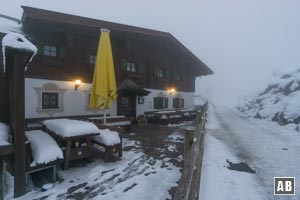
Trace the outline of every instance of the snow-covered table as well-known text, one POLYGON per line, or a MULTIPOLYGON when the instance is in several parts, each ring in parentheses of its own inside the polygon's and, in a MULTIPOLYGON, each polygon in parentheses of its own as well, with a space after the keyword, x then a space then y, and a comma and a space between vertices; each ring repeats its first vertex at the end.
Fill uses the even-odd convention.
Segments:
POLYGON ((77 159, 87 158, 91 159, 92 151, 92 147, 91 138, 94 136, 99 135, 99 129, 93 123, 84 121, 77 120, 63 119, 53 119, 49 120, 46 120, 42 122, 46 126, 47 132, 48 132, 62 145, 66 147, 65 152, 65 157, 64 168, 65 170, 69 168, 69 162, 73 160, 79 160, 77 159), (85 143, 87 145, 81 145, 85 143))

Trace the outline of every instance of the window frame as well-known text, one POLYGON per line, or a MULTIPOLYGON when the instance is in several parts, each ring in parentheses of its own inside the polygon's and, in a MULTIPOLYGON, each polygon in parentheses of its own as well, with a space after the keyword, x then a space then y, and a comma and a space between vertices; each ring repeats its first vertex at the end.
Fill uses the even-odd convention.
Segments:
POLYGON ((120 62, 120 66, 121 70, 126 72, 129 73, 143 73, 144 71, 144 64, 139 62, 134 61, 123 58, 121 58, 120 62))
POLYGON ((89 64, 95 65, 96 63, 96 57, 97 59, 96 55, 90 54, 89 55, 89 62, 88 60, 89 64))
POLYGON ((36 87, 32 88, 36 91, 37 97, 37 105, 36 112, 39 113, 44 113, 49 115, 50 116, 51 116, 56 113, 65 111, 64 110, 64 95, 66 91, 66 89, 62 89, 57 85, 54 83, 46 83, 41 87, 36 87), (43 94, 45 94, 46 93, 57 93, 58 99, 58 107, 48 108, 44 108, 43 105, 43 94))
POLYGON ((59 92, 51 91, 42 91, 42 100, 41 98, 42 104, 42 109, 59 109, 59 92), (45 97, 48 96, 49 96, 49 98, 55 97, 55 103, 56 104, 52 105, 51 104, 52 99, 49 99, 50 102, 49 105, 46 105, 45 102, 45 97))
POLYGON ((173 108, 177 109, 184 108, 184 98, 182 97, 174 97, 173 100, 173 108))
POLYGON ((157 96, 153 98, 153 104, 154 102, 153 108, 156 109, 168 109, 168 97, 165 97, 157 96), (158 99, 160 102, 157 103, 158 99))
POLYGON ((56 58, 58 54, 58 50, 57 46, 52 45, 48 44, 44 44, 46 45, 43 45, 43 55, 45 56, 54 57, 56 58))

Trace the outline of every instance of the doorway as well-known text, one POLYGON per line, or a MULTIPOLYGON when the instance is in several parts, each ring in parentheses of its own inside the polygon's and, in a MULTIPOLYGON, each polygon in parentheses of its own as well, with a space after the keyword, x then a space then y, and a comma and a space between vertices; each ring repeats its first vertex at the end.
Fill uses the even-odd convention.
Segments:
POLYGON ((119 115, 123 115, 129 118, 130 118, 131 121, 134 121, 136 116, 136 96, 134 95, 118 95, 118 99, 117 114, 119 115))

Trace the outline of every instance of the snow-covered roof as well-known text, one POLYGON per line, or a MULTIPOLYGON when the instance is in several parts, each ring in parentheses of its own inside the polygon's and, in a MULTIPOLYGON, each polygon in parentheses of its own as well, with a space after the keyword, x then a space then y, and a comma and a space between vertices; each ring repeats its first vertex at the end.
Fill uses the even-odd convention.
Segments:
POLYGON ((6 33, 4 34, 12 32, 22 33, 21 24, 18 23, 14 21, 0 17, 0 33, 6 33))
MULTIPOLYGON (((3 63, 4 67, 4 72, 6 68, 5 49, 8 47, 21 50, 28 52, 32 52, 32 55, 27 64, 31 61, 37 52, 37 47, 34 45, 29 41, 21 34, 12 32, 10 32, 3 37, 2 42, 3 63)), ((27 68, 27 66, 25 66, 25 71, 27 68)))

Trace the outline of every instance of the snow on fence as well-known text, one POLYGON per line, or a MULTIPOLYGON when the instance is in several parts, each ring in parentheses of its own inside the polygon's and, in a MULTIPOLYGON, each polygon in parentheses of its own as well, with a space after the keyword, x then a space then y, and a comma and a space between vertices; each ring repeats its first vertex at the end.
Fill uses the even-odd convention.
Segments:
POLYGON ((185 130, 184 149, 184 167, 182 175, 175 193, 174 200, 198 200, 199 198, 200 181, 202 164, 203 155, 204 147, 204 132, 206 119, 207 103, 203 107, 202 112, 197 112, 197 116, 196 123, 195 127, 191 128, 185 130))

